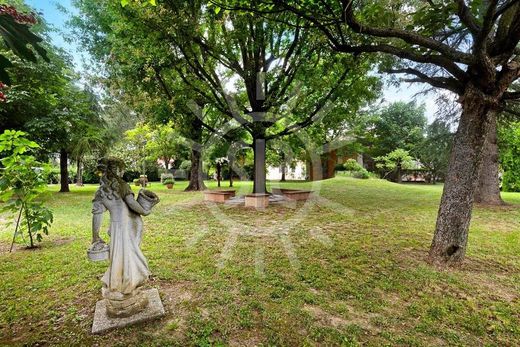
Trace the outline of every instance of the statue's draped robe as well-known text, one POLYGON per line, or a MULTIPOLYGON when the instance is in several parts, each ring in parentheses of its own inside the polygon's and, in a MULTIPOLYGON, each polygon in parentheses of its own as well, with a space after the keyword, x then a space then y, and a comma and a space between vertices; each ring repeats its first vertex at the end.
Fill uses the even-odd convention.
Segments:
POLYGON ((133 194, 127 183, 123 190, 121 199, 105 194, 98 190, 93 201, 93 213, 98 214, 102 213, 107 209, 110 214, 110 224, 109 233, 111 237, 110 244, 110 265, 106 272, 102 278, 104 289, 110 292, 115 292, 123 294, 130 294, 147 280, 150 274, 147 261, 139 247, 141 242, 143 224, 141 216, 129 209, 124 199, 128 194, 133 194))

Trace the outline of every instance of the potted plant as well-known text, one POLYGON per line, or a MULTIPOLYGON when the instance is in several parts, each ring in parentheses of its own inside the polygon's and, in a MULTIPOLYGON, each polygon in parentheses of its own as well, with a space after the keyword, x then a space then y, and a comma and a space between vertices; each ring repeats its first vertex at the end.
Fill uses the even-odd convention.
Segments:
POLYGON ((133 182, 135 186, 140 186, 140 179, 134 179, 133 182))
POLYGON ((139 181, 141 186, 143 187, 147 187, 148 183, 147 175, 140 175, 139 181))
POLYGON ((165 186, 169 189, 172 189, 174 184, 174 179, 172 178, 165 178, 163 181, 163 185, 167 185, 165 186))

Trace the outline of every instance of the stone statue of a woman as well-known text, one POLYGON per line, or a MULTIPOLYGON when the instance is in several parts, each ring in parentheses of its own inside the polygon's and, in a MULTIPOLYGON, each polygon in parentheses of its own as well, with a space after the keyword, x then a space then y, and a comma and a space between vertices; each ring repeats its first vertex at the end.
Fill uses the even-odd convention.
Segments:
POLYGON ((122 179, 124 164, 122 160, 115 158, 102 158, 98 164, 98 169, 101 174, 100 186, 96 193, 93 201, 92 244, 89 250, 89 256, 93 260, 100 260, 107 256, 110 261, 109 267, 102 278, 102 293, 106 303, 106 315, 111 318, 129 317, 144 310, 148 304, 148 297, 142 293, 141 287, 147 280, 150 274, 147 261, 140 249, 143 227, 142 215, 150 215, 151 207, 159 201, 158 197, 150 191, 140 191, 138 199, 134 199, 134 195, 129 185, 122 179), (110 247, 99 236, 103 213, 107 209, 110 214, 110 226, 108 232, 110 236, 110 247))

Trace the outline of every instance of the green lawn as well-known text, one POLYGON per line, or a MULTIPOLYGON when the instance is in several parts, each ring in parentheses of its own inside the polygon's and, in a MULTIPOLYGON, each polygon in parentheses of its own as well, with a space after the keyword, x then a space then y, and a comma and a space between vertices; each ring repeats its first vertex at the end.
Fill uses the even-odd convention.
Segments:
MULTIPOLYGON (((520 194, 503 194, 510 206, 503 208, 476 208, 471 226, 467 261, 461 269, 441 272, 424 262, 434 227, 442 186, 399 185, 380 180, 362 180, 340 177, 320 183, 287 183, 283 186, 312 187, 320 196, 306 205, 272 206, 263 211, 203 204, 201 193, 182 193, 186 183, 180 181, 170 192, 155 182, 150 189, 158 193, 162 201, 146 219, 143 249, 154 276, 149 285, 159 288, 167 313, 162 320, 114 331, 103 336, 91 336, 90 331, 95 303, 100 299, 100 278, 108 264, 88 262, 85 254, 90 242, 91 202, 96 186, 74 187, 69 194, 57 194, 57 186, 50 187, 47 200, 55 215, 55 222, 49 235, 37 250, 25 250, 20 247, 11 254, 7 252, 13 229, 3 227, 0 236, 0 344, 119 345, 244 345, 363 345, 376 346, 491 345, 520 345, 520 242, 520 194)), ((241 192, 248 192, 252 184, 237 182, 241 192)))

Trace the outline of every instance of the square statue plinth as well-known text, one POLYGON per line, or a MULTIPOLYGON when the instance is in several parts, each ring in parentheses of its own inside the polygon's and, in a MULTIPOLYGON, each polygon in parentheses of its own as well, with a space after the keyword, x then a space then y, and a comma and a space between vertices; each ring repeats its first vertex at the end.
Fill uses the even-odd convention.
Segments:
POLYGON ((165 312, 163 305, 160 299, 158 289, 154 288, 142 292, 147 297, 149 302, 148 306, 143 311, 129 317, 119 318, 111 318, 107 316, 106 307, 107 303, 105 299, 98 301, 96 304, 92 329, 92 334, 100 334, 108 331, 114 329, 149 321, 164 316, 165 312))
POLYGON ((245 206, 248 207, 253 207, 261 209, 267 208, 269 204, 269 194, 258 193, 254 193, 245 196, 245 206))

